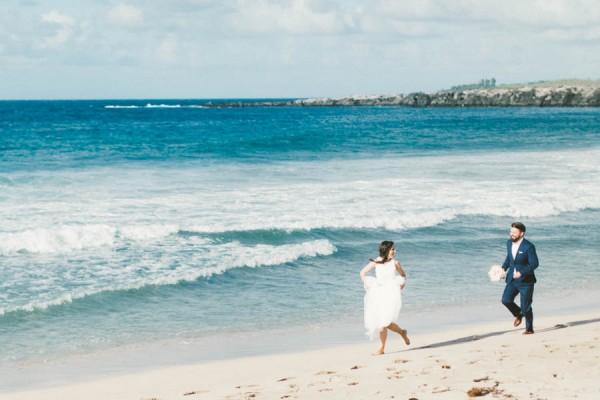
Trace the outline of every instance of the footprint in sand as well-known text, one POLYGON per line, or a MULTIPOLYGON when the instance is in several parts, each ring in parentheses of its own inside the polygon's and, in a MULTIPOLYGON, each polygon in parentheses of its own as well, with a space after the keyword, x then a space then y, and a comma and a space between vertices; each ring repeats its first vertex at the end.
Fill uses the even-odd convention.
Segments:
POLYGON ((335 371, 321 370, 323 371, 316 372, 315 375, 325 375, 334 374, 337 372, 335 371))
POLYGON ((397 370, 396 368, 392 367, 386 369, 388 370, 387 371, 392 373, 386 377, 389 380, 396 379, 400 379, 404 377, 401 375, 407 371, 397 370))
POLYGON ((387 379, 390 380, 398 379, 402 379, 402 376, 397 373, 387 376, 387 379))
POLYGON ((282 378, 276 381, 277 382, 283 382, 288 380, 295 379, 295 377, 286 377, 282 378))
POLYGON ((237 400, 241 399, 245 400, 254 399, 257 397, 258 392, 246 392, 244 393, 239 393, 232 395, 227 396, 226 399, 237 400), (242 396, 244 397, 239 397, 242 396))
POLYGON ((194 390, 196 391, 191 391, 184 393, 183 392, 183 396, 190 396, 198 394, 208 393, 208 391, 206 390, 194 390))
POLYGON ((319 388, 318 386, 328 385, 330 382, 324 381, 317 381, 319 382, 315 382, 308 384, 309 389, 310 388, 313 388, 319 392, 328 392, 333 390, 332 388, 326 387, 321 387, 319 388))
POLYGON ((251 384, 247 385, 239 385, 235 387, 236 389, 247 388, 257 387, 259 385, 254 384, 251 384))
POLYGON ((544 347, 550 352, 548 353, 553 353, 560 350, 559 348, 550 344, 544 344, 544 347))
POLYGON ((451 390, 450 387, 444 386, 442 387, 436 387, 432 390, 432 394, 436 394, 441 393, 448 392, 451 390))

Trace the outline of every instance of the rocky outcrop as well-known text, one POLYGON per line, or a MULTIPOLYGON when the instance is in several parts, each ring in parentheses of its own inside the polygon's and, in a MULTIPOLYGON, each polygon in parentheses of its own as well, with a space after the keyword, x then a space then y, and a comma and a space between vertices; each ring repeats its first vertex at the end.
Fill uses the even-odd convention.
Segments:
POLYGON ((316 107, 357 106, 393 106, 416 107, 600 107, 600 85, 584 86, 530 87, 479 89, 460 91, 443 91, 431 94, 420 92, 403 95, 364 96, 352 96, 334 99, 330 98, 303 99, 284 101, 243 102, 212 102, 205 105, 209 107, 240 107, 273 106, 316 107))

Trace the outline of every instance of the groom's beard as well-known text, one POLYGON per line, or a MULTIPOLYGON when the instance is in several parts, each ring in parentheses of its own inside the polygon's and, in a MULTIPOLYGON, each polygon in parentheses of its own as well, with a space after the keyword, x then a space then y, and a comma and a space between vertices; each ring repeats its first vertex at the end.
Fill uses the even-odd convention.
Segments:
POLYGON ((510 238, 512 242, 516 242, 521 238, 519 237, 511 236, 510 238))

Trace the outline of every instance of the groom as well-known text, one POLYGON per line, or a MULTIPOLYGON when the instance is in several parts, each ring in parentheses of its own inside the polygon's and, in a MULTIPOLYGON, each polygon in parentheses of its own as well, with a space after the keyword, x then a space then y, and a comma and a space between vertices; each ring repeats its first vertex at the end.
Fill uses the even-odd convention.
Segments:
POLYGON ((532 301, 534 286, 536 279, 534 271, 539 265, 538 259, 534 245, 523 237, 527 228, 520 222, 515 222, 511 224, 510 235, 510 239, 507 243, 507 255, 502 267, 506 272, 506 286, 502 296, 502 302, 515 317, 513 325, 516 327, 520 325, 523 317, 526 319, 526 327, 523 334, 534 334, 533 323, 532 301), (517 294, 520 294, 520 301, 521 307, 517 306, 514 301, 517 294))

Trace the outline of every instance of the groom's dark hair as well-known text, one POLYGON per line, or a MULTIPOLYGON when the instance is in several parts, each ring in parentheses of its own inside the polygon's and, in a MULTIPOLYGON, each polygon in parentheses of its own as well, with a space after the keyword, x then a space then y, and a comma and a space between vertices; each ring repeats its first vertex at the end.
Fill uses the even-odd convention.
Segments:
POLYGON ((515 228, 519 230, 524 233, 526 232, 526 228, 524 224, 520 222, 515 222, 511 224, 511 227, 515 228))

